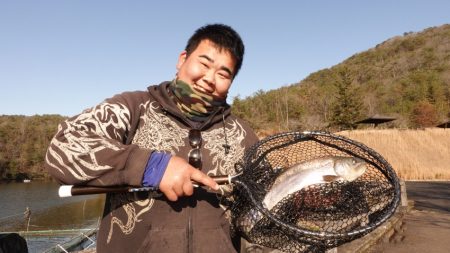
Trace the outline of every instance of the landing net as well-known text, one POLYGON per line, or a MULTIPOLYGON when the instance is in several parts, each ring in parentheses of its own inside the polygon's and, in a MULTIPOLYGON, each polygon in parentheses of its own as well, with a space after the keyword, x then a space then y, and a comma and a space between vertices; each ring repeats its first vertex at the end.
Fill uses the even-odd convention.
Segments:
POLYGON ((321 252, 361 237, 372 231, 384 222, 395 212, 400 200, 400 186, 398 178, 389 163, 379 154, 367 146, 342 136, 324 132, 290 132, 271 136, 255 144, 245 155, 242 162, 236 166, 243 172, 234 188, 233 199, 230 203, 233 224, 232 228, 233 232, 245 237, 249 242, 288 252, 321 252), (264 198, 279 175, 288 168, 299 163, 330 156, 343 157, 356 157, 364 160, 367 166, 365 172, 355 180, 350 182, 344 181, 310 185, 285 197, 275 206, 269 210, 263 203, 264 198))

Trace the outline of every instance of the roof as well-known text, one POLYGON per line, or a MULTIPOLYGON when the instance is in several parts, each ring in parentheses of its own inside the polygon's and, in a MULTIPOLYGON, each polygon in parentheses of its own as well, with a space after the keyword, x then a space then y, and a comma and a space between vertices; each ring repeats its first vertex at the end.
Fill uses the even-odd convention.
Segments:
POLYGON ((444 122, 438 125, 437 126, 437 127, 442 128, 450 128, 450 120, 446 121, 448 122, 444 122))
POLYGON ((375 115, 368 118, 355 122, 355 124, 379 124, 389 122, 397 119, 394 117, 385 116, 379 115, 375 115))

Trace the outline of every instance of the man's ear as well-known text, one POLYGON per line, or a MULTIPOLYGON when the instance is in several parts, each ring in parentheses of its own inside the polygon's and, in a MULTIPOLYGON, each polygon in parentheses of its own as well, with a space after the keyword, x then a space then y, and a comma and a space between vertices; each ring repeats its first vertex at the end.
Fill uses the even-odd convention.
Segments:
POLYGON ((185 61, 187 57, 187 53, 188 52, 184 51, 180 53, 176 67, 177 70, 179 70, 185 61))

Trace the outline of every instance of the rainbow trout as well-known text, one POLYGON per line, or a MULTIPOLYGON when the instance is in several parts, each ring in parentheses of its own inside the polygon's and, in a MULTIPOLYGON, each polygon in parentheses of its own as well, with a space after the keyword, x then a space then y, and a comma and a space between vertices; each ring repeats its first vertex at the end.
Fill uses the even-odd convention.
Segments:
MULTIPOLYGON (((311 160, 300 163, 290 167, 279 175, 265 196, 262 203, 269 211, 277 205, 282 200, 287 196, 311 185, 327 183, 338 181, 344 181, 349 182, 353 181, 362 175, 366 169, 366 164, 362 159, 351 157, 330 156, 311 160)), ((264 215, 256 210, 252 210, 237 220, 237 225, 246 233, 250 232, 253 227, 264 215)))

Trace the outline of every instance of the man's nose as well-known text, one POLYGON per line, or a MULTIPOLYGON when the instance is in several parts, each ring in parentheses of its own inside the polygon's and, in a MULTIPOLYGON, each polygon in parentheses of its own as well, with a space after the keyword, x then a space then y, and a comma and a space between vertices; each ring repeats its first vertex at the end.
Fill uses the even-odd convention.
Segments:
POLYGON ((215 72, 212 70, 207 70, 203 78, 208 84, 208 85, 213 86, 215 85, 215 72))

